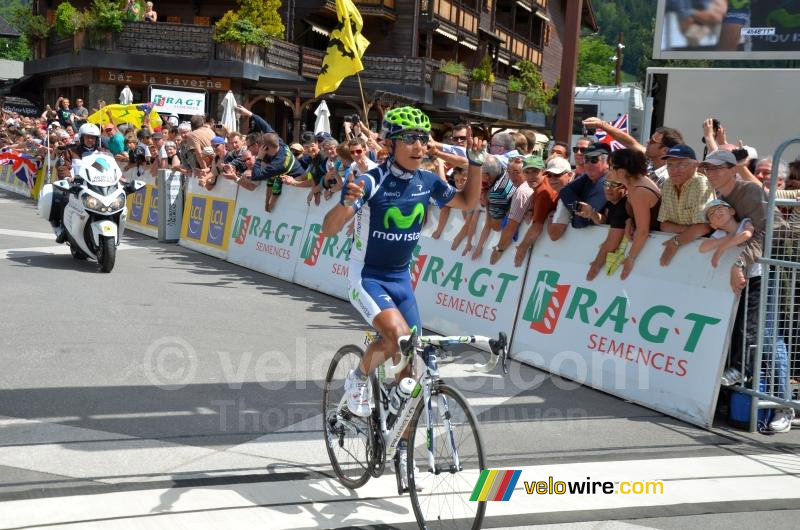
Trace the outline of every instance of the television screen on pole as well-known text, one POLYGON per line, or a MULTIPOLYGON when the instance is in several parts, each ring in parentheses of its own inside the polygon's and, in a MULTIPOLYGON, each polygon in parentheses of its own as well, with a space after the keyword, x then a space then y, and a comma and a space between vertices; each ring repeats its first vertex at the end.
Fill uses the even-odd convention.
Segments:
POLYGON ((778 59, 800 59, 800 0, 658 0, 653 57, 657 59, 717 59, 740 60, 778 59))

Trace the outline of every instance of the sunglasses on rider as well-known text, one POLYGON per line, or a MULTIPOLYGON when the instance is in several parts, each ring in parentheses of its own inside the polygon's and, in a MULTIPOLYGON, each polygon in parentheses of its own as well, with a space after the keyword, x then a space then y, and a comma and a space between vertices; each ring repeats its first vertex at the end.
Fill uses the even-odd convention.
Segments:
POLYGON ((582 154, 586 152, 588 148, 589 147, 572 147, 572 152, 575 153, 580 153, 582 154))
POLYGON ((423 145, 427 145, 429 141, 430 137, 428 134, 420 134, 407 133, 393 136, 395 140, 399 139, 408 146, 412 145, 418 141, 423 145))

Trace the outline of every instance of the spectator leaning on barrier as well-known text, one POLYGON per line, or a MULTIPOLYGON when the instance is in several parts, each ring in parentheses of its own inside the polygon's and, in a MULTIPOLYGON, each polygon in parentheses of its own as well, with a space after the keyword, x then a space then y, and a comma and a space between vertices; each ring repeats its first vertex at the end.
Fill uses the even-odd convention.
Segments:
POLYGON ((627 190, 627 203, 634 226, 634 233, 630 251, 622 263, 623 267, 621 279, 626 279, 632 270, 636 259, 643 249, 651 230, 657 230, 659 226, 657 218, 661 201, 661 193, 656 184, 647 177, 647 161, 645 156, 641 151, 630 149, 621 149, 612 153, 610 160, 610 170, 606 181, 616 182, 624 185, 627 190))
MULTIPOLYGON (((731 340, 730 364, 723 374, 723 385, 731 385, 742 381, 744 376, 738 368, 744 358, 744 352, 757 343, 758 327, 762 324, 764 331, 764 343, 763 358, 765 365, 770 367, 766 374, 774 394, 780 398, 789 400, 790 396, 788 385, 788 365, 786 345, 777 328, 772 300, 775 296, 775 277, 762 278, 763 272, 757 260, 761 257, 767 215, 774 215, 776 234, 786 229, 786 224, 779 212, 767 212, 762 188, 757 184, 736 178, 736 158, 730 151, 718 150, 709 153, 702 165, 719 198, 731 206, 739 219, 748 219, 752 222, 753 236, 743 243, 743 249, 731 269, 731 287, 738 295, 747 284, 747 296, 740 299, 731 340), (759 321, 761 289, 767 289, 767 308, 764 322, 759 321)), ((776 432, 785 432, 791 428, 791 421, 794 415, 793 410, 777 410, 769 427, 776 432)), ((750 366, 745 369, 750 372, 756 367, 750 366)))
POLYGON ((661 231, 676 234, 673 238, 664 243, 665 247, 660 258, 660 264, 667 267, 680 247, 708 234, 710 230, 704 212, 705 205, 714 198, 714 192, 707 179, 704 175, 697 173, 698 163, 693 149, 685 145, 675 145, 662 157, 668 166, 669 175, 663 184, 661 205, 658 216, 661 231))
POLYGON ((305 175, 306 170, 267 121, 239 104, 236 108, 242 116, 251 118, 255 128, 262 132, 261 143, 252 172, 251 180, 255 182, 266 181, 267 187, 265 202, 265 211, 272 212, 282 191, 283 176, 298 177, 305 175))
POLYGON ((559 202, 548 230, 549 237, 555 241, 562 237, 569 222, 575 228, 582 228, 594 223, 589 219, 573 215, 580 207, 581 202, 588 204, 591 208, 596 210, 602 208, 606 202, 603 186, 608 172, 608 158, 610 154, 609 145, 597 142, 590 145, 585 154, 585 173, 563 187, 559 193, 559 202))
MULTIPOLYGON (((481 256, 483 249, 491 231, 499 231, 503 219, 509 210, 515 187, 510 177, 503 167, 498 157, 491 155, 487 155, 481 169, 483 183, 488 186, 486 203, 487 209, 487 217, 478 242, 472 254, 472 259, 476 260, 481 256)), ((515 157, 514 163, 519 165, 521 157, 515 157)))
MULTIPOLYGON (((509 162, 507 173, 516 190, 511 198, 511 202, 505 224, 502 228, 500 241, 493 249, 490 259, 490 264, 495 264, 500 258, 502 254, 511 244, 512 240, 530 207, 534 191, 526 180, 525 168, 527 159, 516 158, 509 162)), ((534 173, 540 174, 545 165, 540 157, 536 157, 536 163, 530 166, 537 168, 534 173)))
POLYGON ((204 178, 208 177, 210 170, 203 156, 203 152, 206 147, 211 147, 211 139, 216 136, 211 126, 212 119, 208 117, 197 115, 191 117, 190 123, 192 131, 185 135, 183 145, 182 158, 195 177, 200 177, 204 178))
POLYGON ((517 246, 514 259, 514 266, 520 267, 542 233, 546 222, 550 215, 555 210, 558 199, 558 193, 551 187, 549 175, 558 175, 571 172, 571 166, 566 158, 556 157, 550 159, 545 166, 540 156, 530 155, 525 159, 524 168, 525 184, 534 191, 526 207, 525 215, 531 214, 531 225, 517 246))
MULTIPOLYGON (((609 228, 606 240, 602 243, 594 260, 590 265, 586 278, 589 281, 593 280, 604 266, 608 265, 608 258, 616 252, 624 252, 625 246, 621 245, 626 236, 626 226, 630 218, 627 206, 627 187, 622 183, 607 179, 604 185, 604 191, 607 202, 602 209, 589 212, 592 220, 595 224, 608 224, 609 228)), ((608 271, 609 275, 616 270, 616 266, 612 264, 608 271)), ((587 210, 581 210, 578 215, 587 215, 587 210)))

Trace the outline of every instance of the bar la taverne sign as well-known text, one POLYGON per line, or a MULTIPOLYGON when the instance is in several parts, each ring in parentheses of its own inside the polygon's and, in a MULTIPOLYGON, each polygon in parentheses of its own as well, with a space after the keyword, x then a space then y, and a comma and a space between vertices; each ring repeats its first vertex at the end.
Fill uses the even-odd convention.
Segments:
POLYGON ((97 82, 103 83, 136 86, 157 85, 166 85, 178 88, 203 89, 211 91, 227 92, 230 88, 230 79, 225 78, 206 77, 146 72, 97 69, 97 82))

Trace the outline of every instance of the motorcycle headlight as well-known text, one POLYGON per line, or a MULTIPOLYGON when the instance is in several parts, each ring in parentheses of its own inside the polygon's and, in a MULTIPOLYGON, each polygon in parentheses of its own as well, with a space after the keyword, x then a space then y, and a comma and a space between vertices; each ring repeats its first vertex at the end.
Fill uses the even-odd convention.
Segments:
POLYGON ((86 209, 98 211, 103 207, 103 203, 98 199, 90 195, 86 194, 82 196, 82 200, 83 204, 86 209))
POLYGON ((111 211, 116 211, 122 209, 125 205, 126 201, 125 194, 121 194, 115 199, 111 202, 110 207, 111 211))

